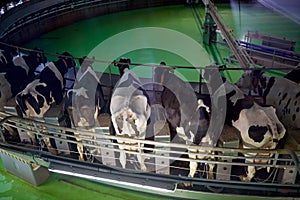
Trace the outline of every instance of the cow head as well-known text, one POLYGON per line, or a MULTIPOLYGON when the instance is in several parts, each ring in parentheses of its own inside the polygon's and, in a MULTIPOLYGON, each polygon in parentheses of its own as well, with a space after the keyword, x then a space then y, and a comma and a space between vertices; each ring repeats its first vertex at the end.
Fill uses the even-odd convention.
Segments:
POLYGON ((264 71, 260 69, 255 69, 253 70, 244 72, 241 77, 237 82, 236 85, 243 90, 248 91, 248 94, 251 95, 252 93, 257 94, 260 96, 263 96, 263 92, 266 87, 266 78, 264 75, 263 77, 264 71))
POLYGON ((71 53, 66 52, 62 53, 58 58, 60 59, 55 63, 57 64, 55 64, 62 75, 63 75, 67 73, 69 68, 72 68, 76 66, 76 64, 74 60, 74 57, 70 54, 71 53))
POLYGON ((129 69, 129 66, 131 62, 131 60, 127 58, 120 58, 119 62, 118 62, 114 65, 118 67, 120 76, 122 76, 124 73, 125 69, 129 69))
POLYGON ((47 62, 47 56, 46 58, 45 54, 43 50, 38 48, 34 48, 34 51, 30 52, 30 54, 29 54, 33 59, 37 65, 44 64, 47 62))
POLYGON ((90 66, 92 69, 92 66, 95 60, 95 57, 94 57, 91 59, 86 56, 85 56, 81 58, 79 58, 78 62, 79 60, 80 68, 81 72, 83 73, 87 71, 90 66))
POLYGON ((8 63, 12 61, 14 56, 18 55, 17 50, 18 49, 8 46, 1 46, 0 49, 0 67, 3 67, 8 63))
POLYGON ((14 64, 17 65, 22 66, 22 63, 25 62, 25 67, 22 68, 25 68, 27 70, 29 79, 33 77, 34 75, 35 70, 42 64, 45 64, 47 61, 47 59, 43 51, 43 50, 36 48, 34 50, 29 52, 29 55, 27 55, 20 57, 14 59, 14 64))

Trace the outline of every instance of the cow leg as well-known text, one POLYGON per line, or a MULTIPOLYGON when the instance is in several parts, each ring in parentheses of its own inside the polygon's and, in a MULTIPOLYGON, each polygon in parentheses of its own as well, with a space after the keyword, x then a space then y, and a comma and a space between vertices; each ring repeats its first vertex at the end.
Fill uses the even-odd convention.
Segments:
POLYGON ((29 136, 34 147, 37 145, 37 141, 35 135, 36 134, 30 131, 26 133, 29 135, 27 136, 29 136))
POLYGON ((248 166, 247 171, 248 171, 246 176, 241 176, 240 179, 245 182, 250 182, 254 176, 256 171, 254 166, 248 166))
POLYGON ((121 150, 120 153, 119 160, 122 166, 122 168, 126 168, 126 152, 123 150, 121 150))
MULTIPOLYGON (((190 161, 189 166, 189 173, 188 177, 194 177, 195 174, 198 166, 198 163, 195 161, 190 161)), ((195 156, 191 154, 189 154, 189 158, 192 159, 197 159, 197 156, 195 156)), ((191 183, 184 183, 184 186, 188 187, 191 186, 191 183)), ((189 149, 190 152, 198 152, 193 149, 189 149)))
MULTIPOLYGON (((194 177, 195 174, 198 166, 198 163, 195 161, 190 161, 189 167, 190 169, 188 177, 194 177)), ((189 187, 193 185, 189 182, 184 182, 186 183, 183 183, 185 187, 189 187)))
POLYGON ((213 168, 214 170, 214 164, 208 164, 209 168, 208 175, 208 179, 214 179, 213 168))
POLYGON ((84 148, 83 150, 82 140, 80 138, 78 132, 77 134, 75 133, 73 134, 76 136, 77 146, 77 150, 79 154, 79 160, 85 161, 84 160, 84 155, 83 157, 84 148))
POLYGON ((83 147, 83 145, 78 143, 77 145, 77 149, 79 154, 79 160, 80 160, 84 161, 83 150, 84 152, 83 147))
POLYGON ((142 171, 147 171, 146 164, 145 166, 144 159, 143 160, 142 155, 138 154, 137 156, 138 162, 139 160, 140 166, 142 171))
POLYGON ((51 143, 50 142, 50 138, 48 137, 43 137, 43 139, 47 147, 49 152, 52 154, 57 155, 58 153, 56 149, 52 147, 51 143))
POLYGON ((9 126, 3 125, 3 128, 7 130, 10 135, 12 136, 16 135, 16 133, 13 128, 9 126))
POLYGON ((189 168, 190 166, 190 171, 188 176, 190 177, 194 177, 195 174, 198 166, 198 163, 195 161, 190 161, 189 168))

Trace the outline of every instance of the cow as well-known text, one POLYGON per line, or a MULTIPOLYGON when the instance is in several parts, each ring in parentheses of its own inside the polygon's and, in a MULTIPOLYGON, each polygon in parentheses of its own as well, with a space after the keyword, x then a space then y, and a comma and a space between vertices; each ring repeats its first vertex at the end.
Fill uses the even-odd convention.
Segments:
MULTIPOLYGON (((244 149, 263 149, 272 150, 276 148, 278 143, 285 135, 286 130, 283 124, 279 120, 275 112, 275 108, 271 106, 263 107, 256 103, 252 97, 247 96, 235 85, 229 81, 223 77, 224 82, 221 86, 214 91, 213 96, 217 97, 225 95, 227 100, 227 110, 225 118, 225 123, 236 128, 240 133, 244 149)), ((255 176, 256 170, 255 166, 249 165, 247 168, 247 172, 246 176, 240 176, 241 180, 248 182, 255 176)), ((257 163, 258 159, 248 158, 251 156, 264 156, 270 157, 273 155, 266 153, 250 153, 252 154, 245 153, 246 162, 251 163, 257 163)), ((209 79, 212 79, 207 82, 211 83, 213 80, 213 76, 203 75, 209 79)), ((261 162, 268 162, 265 160, 259 160, 261 162)))
POLYGON ((288 79, 283 77, 265 76, 262 70, 256 69, 252 71, 247 71, 243 73, 241 78, 237 81, 237 86, 244 90, 252 90, 252 94, 261 97, 264 105, 271 105, 276 109, 276 113, 279 118, 288 129, 300 129, 300 85, 288 79), (259 74, 259 76, 256 75, 259 74))
POLYGON ((30 52, 29 55, 19 56, 12 60, 12 62, 8 62, 0 71, 0 106, 2 107, 6 104, 9 99, 13 98, 16 94, 20 92, 28 80, 32 79, 34 76, 34 72, 36 68, 47 60, 42 51, 38 49, 34 49, 36 50, 30 52))
MULTIPOLYGON (((121 137, 139 139, 146 139, 146 134, 147 126, 150 122, 151 107, 150 106, 150 100, 139 79, 133 72, 126 68, 124 69, 124 73, 116 85, 112 95, 110 107, 111 119, 116 135, 121 137)), ((126 166, 126 152, 123 150, 136 151, 141 152, 137 156, 138 161, 140 165, 140 169, 143 171, 147 170, 146 166, 144 162, 144 158, 141 154, 143 153, 143 143, 139 148, 137 143, 130 143, 125 140, 119 139, 116 141, 119 143, 120 155, 120 162, 123 168, 127 167, 126 166)))
POLYGON ((3 69, 7 67, 6 66, 7 64, 12 62, 13 58, 18 55, 17 50, 15 48, 5 45, 0 45, 0 71, 1 73, 3 69))
MULTIPOLYGON (((204 100, 197 98, 193 89, 189 84, 183 81, 174 74, 174 69, 171 67, 159 67, 161 68, 156 70, 156 78, 164 88, 161 94, 161 103, 165 111, 166 119, 169 126, 171 139, 172 143, 183 143, 189 145, 188 151, 192 153, 188 153, 189 158, 193 159, 196 161, 190 161, 189 166, 189 177, 194 177, 195 174, 198 167, 198 163, 196 159, 212 159, 209 157, 199 155, 202 154, 209 153, 198 148, 198 146, 203 144, 212 145, 212 141, 210 137, 207 133, 209 124, 209 108, 204 104, 204 100), (201 153, 197 155, 194 153, 201 153)), ((209 178, 212 178, 214 165, 209 165, 209 170, 208 174, 209 178)), ((165 63, 161 63, 161 65, 165 65, 165 63)))
MULTIPOLYGON (((68 52, 64 52, 57 61, 47 63, 46 67, 42 70, 40 74, 26 86, 24 90, 23 90, 16 95, 16 100, 17 104, 24 115, 28 117, 38 118, 42 118, 46 112, 50 109, 51 105, 54 104, 58 105, 62 102, 64 94, 64 87, 65 83, 64 76, 68 69, 76 66, 74 59, 68 52)), ((44 139, 49 151, 53 153, 57 153, 52 147, 50 143, 50 139, 45 137, 44 139)), ((30 134, 31 139, 35 143, 36 141, 35 136, 30 134)))
MULTIPOLYGON (((73 120, 73 123, 76 128, 82 128, 90 130, 93 130, 94 127, 99 126, 97 119, 99 112, 107 112, 106 106, 106 102, 100 82, 99 78, 95 72, 92 68, 93 60, 86 57, 82 57, 84 58, 79 59, 80 67, 79 71, 77 74, 75 82, 73 88, 68 91, 67 94, 68 98, 71 99, 71 106, 72 112, 70 116, 73 120)), ((84 160, 83 153, 83 145, 79 143, 78 142, 77 147, 79 154, 79 160, 84 160)), ((79 142, 81 141, 81 135, 77 135, 76 140, 79 142)))

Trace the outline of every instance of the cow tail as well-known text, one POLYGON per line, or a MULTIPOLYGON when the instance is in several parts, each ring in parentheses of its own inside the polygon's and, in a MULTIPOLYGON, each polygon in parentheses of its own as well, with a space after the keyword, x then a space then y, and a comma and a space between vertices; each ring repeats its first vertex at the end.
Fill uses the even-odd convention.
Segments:
POLYGON ((104 94, 101 86, 100 83, 98 83, 96 93, 96 98, 95 98, 97 102, 96 105, 98 105, 98 108, 100 108, 99 111, 101 113, 107 113, 108 111, 107 103, 104 98, 104 94))
POLYGON ((41 110, 38 104, 38 103, 34 97, 30 96, 29 96, 28 100, 27 97, 24 102, 26 101, 30 104, 33 109, 34 109, 35 113, 39 115, 41 112, 41 110))
POLYGON ((25 110, 27 110, 28 109, 25 103, 25 99, 24 99, 22 94, 18 94, 16 97, 16 100, 17 104, 20 108, 20 109, 25 116, 26 114, 25 110))

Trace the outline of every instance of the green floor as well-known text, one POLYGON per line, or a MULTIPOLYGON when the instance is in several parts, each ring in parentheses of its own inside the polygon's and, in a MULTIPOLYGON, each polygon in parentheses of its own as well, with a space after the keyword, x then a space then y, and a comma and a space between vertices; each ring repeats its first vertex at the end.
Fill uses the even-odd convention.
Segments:
POLYGON ((112 200, 122 200, 145 199, 151 200, 158 199, 164 200, 169 198, 164 198, 160 196, 150 195, 126 190, 112 187, 77 178, 71 177, 65 175, 55 174, 51 174, 49 179, 43 184, 37 187, 34 186, 29 183, 18 178, 6 172, 0 158, 0 200, 59 200, 82 200, 80 199, 89 200, 95 200, 99 199, 112 200))
MULTIPOLYGON (((196 54, 198 57, 197 62, 197 66, 206 66, 214 61, 220 64, 225 63, 223 59, 231 54, 227 47, 222 43, 210 46, 203 45, 202 40, 202 32, 201 27, 204 21, 205 13, 203 6, 199 6, 196 10, 197 14, 189 7, 179 6, 164 7, 138 10, 134 11, 117 13, 78 22, 73 24, 41 36, 26 45, 28 47, 40 47, 47 52, 53 53, 67 51, 76 57, 81 57, 85 55, 94 56, 99 60, 107 61, 111 61, 123 56, 130 58, 133 63, 149 64, 153 63, 157 64, 164 60, 168 65, 181 66, 192 66, 191 61, 186 54, 196 54), (142 33, 129 39, 124 37, 128 30, 133 30, 137 28, 142 29, 147 27, 164 28, 168 30, 160 36, 153 38, 157 41, 150 40, 146 33, 142 33), (168 44, 169 48, 165 49, 159 47, 155 48, 151 48, 155 42, 168 44), (184 34, 182 37, 171 37, 167 31, 184 34), (190 47, 188 42, 184 43, 188 38, 199 45, 195 47, 190 47), (178 52, 182 48, 188 48, 184 55, 179 55, 178 52), (139 45, 135 43, 140 39, 144 42, 139 45)), ((218 10, 228 27, 232 29, 237 39, 242 40, 245 34, 249 31, 258 31, 262 33, 283 37, 291 38, 297 42, 296 51, 300 53, 300 25, 283 16, 268 9, 257 3, 244 3, 240 5, 231 3, 232 4, 217 4, 218 10)), ((182 74, 189 81, 199 81, 199 75, 193 70, 177 70, 178 74, 182 74)), ((145 67, 142 69, 135 69, 137 73, 140 77, 152 77, 151 69, 145 67)), ((96 63, 94 66, 96 70, 101 71, 107 70, 108 63, 96 63)), ((233 81, 237 80, 242 72, 236 71, 226 75, 233 81)), ((112 67, 113 73, 117 73, 117 69, 112 67)), ((55 60, 55 58, 48 56, 49 60, 55 60)))
MULTIPOLYGON (((220 64, 224 62, 223 58, 231 54, 223 44, 219 44, 208 47, 202 45, 202 32, 200 28, 205 16, 203 6, 196 8, 201 21, 195 17, 195 14, 191 8, 183 6, 170 6, 167 7, 147 9, 118 13, 82 21, 76 23, 46 34, 27 44, 26 47, 39 47, 43 49, 47 52, 53 53, 67 51, 76 57, 81 57, 85 55, 93 56, 93 52, 100 52, 100 54, 94 55, 99 60, 109 61, 114 54, 116 59, 122 56, 130 57, 133 63, 158 63, 163 60, 169 65, 182 66, 191 66, 191 60, 184 57, 178 54, 178 49, 173 49, 169 51, 163 49, 143 48, 132 50, 131 45, 126 39, 121 37, 121 41, 113 41, 106 47, 105 41, 118 36, 125 31, 136 28, 151 27, 165 28, 172 33, 177 34, 181 33, 184 40, 193 39, 192 41, 198 43, 197 62, 200 66, 204 66, 215 60, 220 64), (128 46, 129 51, 121 55, 115 55, 119 48, 126 49, 128 46)), ((83 180, 55 174, 51 174, 49 180, 39 187, 35 187, 5 172, 5 171, 0 163, 0 200, 17 199, 54 199, 158 199, 158 197, 122 190, 93 183, 83 180)), ((249 30, 274 35, 287 37, 297 41, 296 51, 300 52, 300 26, 287 18, 265 8, 258 4, 247 4, 243 3, 239 9, 238 5, 224 4, 217 5, 220 13, 229 27, 233 29, 235 34, 238 39, 243 39, 243 35, 249 30)), ((181 45, 181 40, 173 39, 171 35, 162 35, 158 42, 167 42, 181 45)), ((185 70, 186 71, 178 71, 188 80, 197 81, 198 77, 196 73, 185 70)), ((140 76, 145 77, 151 76, 151 69, 137 68, 135 70, 140 76)), ((106 68, 107 64, 96 63, 95 68, 100 71, 106 68)), ((237 79, 240 72, 226 74, 233 80, 237 79)), ((151 47, 152 42, 144 38, 145 43, 144 47, 151 47)), ((195 49, 190 49, 188 53, 195 55, 195 49)), ((48 56, 48 60, 55 60, 54 57, 48 56)))

